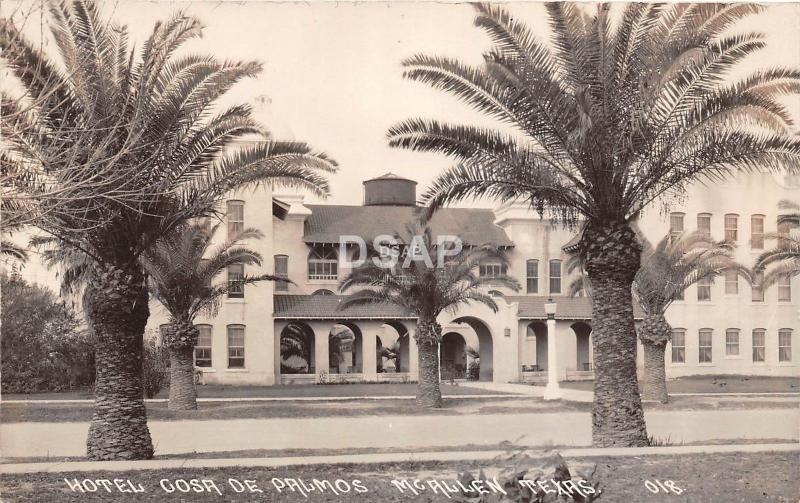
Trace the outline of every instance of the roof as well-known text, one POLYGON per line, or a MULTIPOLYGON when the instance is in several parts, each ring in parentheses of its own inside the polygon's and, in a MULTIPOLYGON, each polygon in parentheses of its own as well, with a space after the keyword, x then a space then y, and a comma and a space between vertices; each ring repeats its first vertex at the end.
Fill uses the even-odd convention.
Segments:
POLYGON ((406 313, 399 307, 390 303, 355 306, 340 310, 339 305, 346 296, 338 295, 274 295, 274 319, 281 319, 377 319, 416 319, 416 317, 406 313))
MULTIPOLYGON (((557 303, 556 315, 556 319, 575 320, 591 320, 592 316, 592 306, 590 297, 557 297, 553 300, 557 303)), ((516 302, 519 304, 518 311, 518 319, 546 319, 547 317, 543 305, 547 302, 548 298, 544 296, 506 296, 507 302, 511 303, 516 302)), ((638 306, 634 304, 634 315, 635 319, 641 319, 644 314, 638 306)))
POLYGON ((383 175, 370 179, 366 180, 362 183, 370 182, 376 180, 399 180, 411 182, 417 185, 417 182, 413 180, 402 177, 390 172, 388 172, 383 175))
MULTIPOLYGON (((303 240, 308 243, 338 244, 341 235, 358 235, 369 241, 380 235, 405 235, 407 225, 415 220, 423 208, 410 206, 356 206, 334 205, 305 205, 313 213, 306 220, 303 240)), ((436 212, 430 223, 434 237, 441 235, 454 235, 460 237, 465 244, 475 246, 490 244, 501 247, 509 247, 514 245, 503 229, 494 224, 495 217, 492 209, 456 208, 445 208, 436 212)))
POLYGON ((568 253, 572 253, 578 251, 578 245, 581 239, 581 233, 578 233, 571 238, 566 244, 562 246, 562 250, 568 253))

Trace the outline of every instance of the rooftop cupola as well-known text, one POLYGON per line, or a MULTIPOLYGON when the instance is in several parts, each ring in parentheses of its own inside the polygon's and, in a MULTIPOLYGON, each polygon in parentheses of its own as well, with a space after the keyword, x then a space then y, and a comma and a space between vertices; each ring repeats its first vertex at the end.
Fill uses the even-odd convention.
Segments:
POLYGON ((379 177, 364 181, 364 206, 416 206, 416 188, 417 182, 404 178, 398 176, 392 173, 387 173, 379 177))

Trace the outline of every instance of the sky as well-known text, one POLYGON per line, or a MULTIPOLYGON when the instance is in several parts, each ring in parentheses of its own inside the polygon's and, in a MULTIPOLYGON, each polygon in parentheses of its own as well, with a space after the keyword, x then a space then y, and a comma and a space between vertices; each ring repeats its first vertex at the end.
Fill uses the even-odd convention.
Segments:
MULTIPOLYGON (((226 97, 225 103, 251 103, 255 108, 256 116, 279 139, 305 141, 335 158, 341 170, 331 177, 332 193, 327 202, 339 204, 362 204, 361 181, 390 172, 418 181, 420 193, 438 173, 453 162, 443 156, 389 148, 385 133, 390 126, 410 117, 434 118, 450 122, 485 125, 490 122, 449 95, 403 78, 401 61, 417 53, 455 57, 469 64, 480 64, 482 52, 491 47, 487 36, 473 25, 474 11, 468 4, 411 2, 369 3, 171 2, 121 0, 103 2, 104 12, 130 28, 131 40, 141 46, 155 22, 182 8, 205 23, 203 38, 186 43, 183 53, 209 53, 221 59, 258 60, 265 66, 258 78, 241 82, 226 97)), ((740 27, 767 33, 769 45, 752 64, 761 65, 788 64, 800 67, 800 4, 771 5, 766 12, 744 21, 740 27)), ((526 22, 544 40, 549 32, 541 3, 508 3, 506 8, 526 22)), ((41 29, 40 1, 11 4, 4 1, 5 9, 30 12, 25 28, 34 39, 41 29)), ((800 111, 800 98, 792 103, 793 110, 800 111)), ((52 42, 46 42, 46 50, 52 50, 52 42)))

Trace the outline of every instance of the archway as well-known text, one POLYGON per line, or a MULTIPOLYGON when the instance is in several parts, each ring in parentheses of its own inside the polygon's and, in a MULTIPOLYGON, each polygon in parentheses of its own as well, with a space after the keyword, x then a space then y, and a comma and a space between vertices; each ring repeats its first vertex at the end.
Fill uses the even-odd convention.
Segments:
POLYGON ((592 369, 591 332, 591 326, 583 322, 575 322, 570 327, 575 334, 576 338, 576 371, 591 371, 592 369))
POLYGON ((280 374, 315 374, 314 362, 315 339, 313 330, 307 325, 301 322, 291 322, 281 331, 280 338, 280 374))
POLYGON ((467 375, 467 347, 466 342, 463 336, 456 332, 448 332, 443 335, 440 350, 440 362, 442 377, 443 380, 457 379, 464 379, 467 375))
POLYGON ((479 369, 479 380, 484 381, 490 381, 493 379, 494 357, 492 332, 484 322, 477 318, 470 316, 464 316, 453 320, 454 323, 462 323, 466 324, 472 328, 477 336, 478 341, 479 369))
POLYGON ((527 328, 529 336, 535 337, 535 355, 534 370, 544 371, 547 370, 548 352, 547 327, 545 323, 538 321, 534 321, 529 324, 527 328))
POLYGON ((343 322, 333 325, 329 333, 329 365, 328 372, 332 374, 343 374, 360 373, 363 371, 362 336, 361 332, 357 325, 350 323, 343 322))
POLYGON ((376 345, 377 354, 376 363, 378 373, 387 372, 409 372, 409 363, 408 330, 402 323, 394 321, 388 321, 381 325, 381 333, 377 336, 376 345))

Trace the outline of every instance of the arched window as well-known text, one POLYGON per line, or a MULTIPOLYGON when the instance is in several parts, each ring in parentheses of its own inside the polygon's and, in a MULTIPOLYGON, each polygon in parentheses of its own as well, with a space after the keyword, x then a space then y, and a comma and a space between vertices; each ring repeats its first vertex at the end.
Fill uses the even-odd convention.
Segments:
POLYGON ((764 249, 765 220, 765 215, 756 214, 751 216, 751 247, 754 249, 764 249))
POLYGON ((238 200, 229 200, 227 203, 227 213, 226 211, 228 236, 230 237, 244 230, 244 201, 238 200))
POLYGON ((308 280, 336 280, 338 277, 338 255, 334 247, 314 247, 308 257, 308 280))
POLYGON ((332 290, 324 289, 320 289, 315 291, 314 291, 312 295, 323 295, 321 296, 330 295, 334 295, 334 292, 330 291, 332 290))
POLYGON ((733 242, 738 241, 738 214, 726 214, 724 218, 725 230, 724 236, 726 241, 733 242))
POLYGON ((679 239, 684 230, 684 218, 685 214, 680 212, 674 212, 670 214, 670 241, 674 243, 679 239))
POLYGON ((711 238, 711 213, 699 213, 697 216, 697 231, 699 235, 701 235, 707 239, 711 238))

